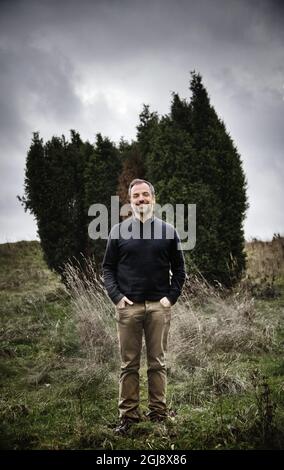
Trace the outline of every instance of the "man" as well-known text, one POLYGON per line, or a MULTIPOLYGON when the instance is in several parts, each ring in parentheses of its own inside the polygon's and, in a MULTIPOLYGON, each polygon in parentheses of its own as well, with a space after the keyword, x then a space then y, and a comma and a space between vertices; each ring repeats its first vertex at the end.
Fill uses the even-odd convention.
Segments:
POLYGON ((126 433, 132 424, 140 420, 139 403, 139 373, 143 331, 144 331, 147 356, 147 366, 149 405, 149 418, 153 421, 161 421, 167 417, 166 394, 166 367, 165 358, 171 315, 171 306, 175 304, 181 292, 185 277, 185 271, 183 253, 178 248, 180 241, 175 228, 171 225, 154 216, 155 193, 152 184, 145 180, 135 179, 130 183, 128 192, 133 213, 131 217, 114 226, 110 233, 103 262, 104 283, 110 298, 116 306, 116 316, 121 358, 121 367, 119 393, 119 408, 120 422, 115 431, 119 433, 126 433), (170 282, 170 269, 173 273, 170 282))

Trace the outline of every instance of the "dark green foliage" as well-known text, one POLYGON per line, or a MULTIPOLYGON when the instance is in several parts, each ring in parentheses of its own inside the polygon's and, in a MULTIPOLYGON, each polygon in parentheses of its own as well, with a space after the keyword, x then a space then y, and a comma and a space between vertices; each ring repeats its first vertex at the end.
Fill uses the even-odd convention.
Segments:
MULTIPOLYGON (((96 203, 103 204, 107 207, 108 213, 108 227, 110 231, 111 224, 111 196, 116 195, 117 191, 118 179, 121 169, 121 163, 119 151, 116 147, 108 138, 103 138, 99 132, 96 137, 96 141, 95 146, 91 154, 87 165, 85 169, 85 209, 87 213, 90 206, 96 203)), ((88 254, 92 254, 98 271, 100 271, 106 244, 106 240, 103 239, 91 240, 89 242, 90 249, 88 254)), ((89 216, 89 222, 91 221, 89 216)))
POLYGON ((143 155, 147 155, 151 150, 151 144, 154 137, 158 129, 158 125, 159 121, 157 113, 155 111, 154 113, 150 112, 150 108, 149 105, 144 105, 142 111, 139 116, 140 120, 140 124, 137 126, 138 134, 137 134, 139 145, 143 154, 143 155))
MULTIPOLYGON (((85 256, 91 255, 94 250, 94 244, 88 235, 88 226, 91 220, 88 214, 88 209, 91 204, 100 202, 110 206, 110 196, 114 194, 117 183, 117 178, 120 167, 118 152, 115 147, 108 139, 104 139, 98 134, 95 148, 89 142, 83 143, 78 133, 71 130, 71 142, 67 142, 64 137, 54 137, 44 145, 37 132, 35 133, 27 156, 25 182, 25 196, 20 199, 26 209, 30 210, 37 222, 39 235, 46 260, 49 267, 61 273, 65 264, 68 260, 76 258, 78 262, 82 263, 85 256)), ((97 243, 98 260, 103 248, 99 246, 100 239, 97 243)))
POLYGON ((43 248, 46 260, 50 268, 56 269, 60 271, 62 263, 74 247, 74 240, 71 228, 74 217, 70 218, 70 210, 74 202, 74 191, 73 187, 75 174, 72 161, 67 152, 68 147, 64 137, 60 138, 54 137, 44 145, 42 139, 39 139, 38 133, 35 133, 30 149, 27 156, 25 184, 25 196, 22 200, 25 206, 34 215, 38 225, 38 231, 43 248))
POLYGON ((127 145, 120 145, 120 150, 122 162, 122 170, 119 178, 117 191, 119 196, 121 205, 129 203, 128 190, 129 184, 133 179, 138 178, 145 179, 145 170, 143 156, 140 146, 137 142, 133 142, 127 145))
POLYGON ((241 160, 231 138, 227 132, 224 124, 218 117, 210 102, 207 92, 202 83, 201 76, 193 72, 190 85, 192 96, 190 102, 180 99, 179 94, 173 93, 170 114, 158 119, 157 114, 150 112, 149 107, 145 106, 141 114, 137 137, 143 151, 146 164, 146 178, 154 184, 158 195, 157 202, 162 205, 170 203, 196 204, 197 218, 196 225, 196 245, 194 249, 185 253, 188 267, 191 271, 196 268, 211 282, 218 281, 229 286, 240 278, 245 266, 243 222, 248 205, 246 195, 246 183, 241 160))

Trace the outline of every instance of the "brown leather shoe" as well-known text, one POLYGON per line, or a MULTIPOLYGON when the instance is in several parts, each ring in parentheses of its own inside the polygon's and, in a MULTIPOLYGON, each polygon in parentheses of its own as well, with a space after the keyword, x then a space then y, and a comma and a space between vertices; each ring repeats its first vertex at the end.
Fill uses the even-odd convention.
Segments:
POLYGON ((133 424, 137 423, 139 421, 134 419, 133 419, 125 417, 126 418, 122 418, 117 426, 114 430, 114 433, 118 435, 120 434, 122 435, 126 435, 129 431, 133 424))

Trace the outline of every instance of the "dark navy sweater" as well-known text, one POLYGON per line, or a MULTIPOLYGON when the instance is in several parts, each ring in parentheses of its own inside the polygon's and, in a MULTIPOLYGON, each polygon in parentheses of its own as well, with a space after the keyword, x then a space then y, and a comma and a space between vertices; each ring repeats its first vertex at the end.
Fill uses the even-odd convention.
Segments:
POLYGON ((165 296, 169 299, 172 305, 176 302, 180 294, 186 277, 183 253, 178 248, 180 240, 175 228, 171 225, 154 216, 143 223, 137 218, 133 216, 118 224, 114 225, 110 232, 103 262, 103 274, 105 286, 110 298, 116 305, 124 295, 134 302, 142 302, 146 300, 159 300, 165 296))

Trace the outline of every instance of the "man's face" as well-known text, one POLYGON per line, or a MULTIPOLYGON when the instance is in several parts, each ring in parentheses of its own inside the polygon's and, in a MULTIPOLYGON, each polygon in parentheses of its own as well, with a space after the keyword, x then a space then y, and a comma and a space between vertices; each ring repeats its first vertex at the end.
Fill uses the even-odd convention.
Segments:
POLYGON ((144 183, 136 183, 131 189, 130 201, 131 207, 135 215, 139 217, 141 216, 143 217, 152 215, 153 207, 155 202, 155 198, 152 195, 148 184, 144 183))

